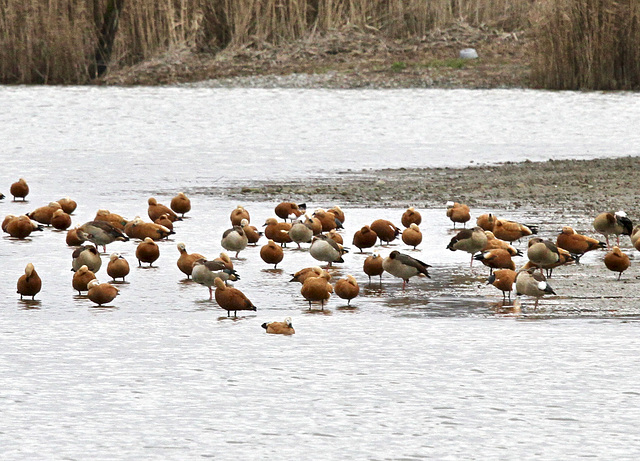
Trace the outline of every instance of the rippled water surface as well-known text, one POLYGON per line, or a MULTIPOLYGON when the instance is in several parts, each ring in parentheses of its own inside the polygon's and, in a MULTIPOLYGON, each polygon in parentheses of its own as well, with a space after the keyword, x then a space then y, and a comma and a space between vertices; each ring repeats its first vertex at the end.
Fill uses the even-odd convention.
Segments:
MULTIPOLYGON (((553 275, 558 296, 543 299, 537 312, 526 299, 521 311, 502 304, 500 292, 485 284, 485 267, 468 268, 468 255, 444 249, 454 232, 442 209, 422 210, 425 241, 414 252, 401 243, 375 251, 401 250, 432 264, 431 279, 412 279, 406 290, 388 274, 370 284, 361 269, 364 257, 354 248, 332 275, 355 274, 362 291, 349 307, 334 295, 324 310, 309 308, 289 274, 316 263, 306 250, 286 249, 284 260, 275 271, 259 259, 259 247, 247 248, 234 263, 242 278, 236 284, 259 308, 232 320, 209 298, 207 289, 186 279, 176 266, 178 242, 186 242, 187 250, 215 258, 222 250, 219 242, 235 203, 221 196, 194 194, 192 210, 169 241, 160 242, 161 256, 153 268, 137 268, 134 242, 115 242, 106 249, 123 253, 133 268, 111 308, 98 308, 71 289, 71 249, 64 244, 65 233, 47 229, 25 241, 0 238, 0 450, 3 459, 563 459, 575 458, 636 459, 640 448, 637 422, 640 411, 640 343, 637 299, 625 296, 625 287, 638 282, 637 258, 622 283, 590 300, 571 298, 571 286, 588 283, 585 273, 601 265, 602 254, 586 255, 582 264, 553 275), (33 262, 44 284, 35 301, 19 301, 14 284, 28 262, 33 262), (267 336, 260 324, 291 316, 297 332, 293 337, 267 336)), ((152 193, 164 204, 179 190, 199 190, 208 184, 230 184, 253 179, 311 178, 347 169, 451 165, 508 160, 614 156, 636 154, 640 136, 633 123, 639 116, 638 95, 552 93, 513 91, 339 91, 52 88, 0 87, 2 133, 0 191, 7 194, 9 184, 22 175, 32 188, 28 203, 0 201, 1 215, 24 213, 68 194, 79 202, 73 224, 89 221, 101 207, 129 217, 146 215, 146 200, 152 193)), ((348 246, 356 229, 380 216, 398 223, 403 210, 342 206, 347 214, 343 235, 348 246)), ((563 223, 579 226, 582 218, 568 211, 561 216, 540 216, 526 209, 508 217, 538 224, 552 233, 563 223)), ((245 202, 257 227, 273 214, 274 202, 245 202)), ((105 254, 98 278, 107 282, 105 254)), ((334 203, 308 203, 310 209, 334 203)))

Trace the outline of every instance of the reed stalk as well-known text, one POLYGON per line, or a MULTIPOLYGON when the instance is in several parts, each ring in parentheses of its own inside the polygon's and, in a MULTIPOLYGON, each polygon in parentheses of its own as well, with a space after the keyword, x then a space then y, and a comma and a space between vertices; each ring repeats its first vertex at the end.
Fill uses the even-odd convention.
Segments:
MULTIPOLYGON (((444 28, 460 20, 474 26, 487 25, 509 31, 533 26, 535 33, 534 71, 533 80, 540 87, 620 89, 638 88, 640 69, 640 2, 635 0, 450 0, 117 0, 122 7, 117 19, 118 29, 113 42, 108 44, 109 66, 124 66, 134 64, 177 48, 214 52, 230 47, 258 45, 276 46, 296 39, 307 38, 345 27, 354 27, 391 38, 421 37, 435 29, 444 28)), ((105 10, 115 0, 0 0, 0 83, 85 83, 90 79, 103 33, 105 10)))
POLYGON ((552 89, 569 89, 628 90, 640 89, 640 3, 636 0, 544 0, 533 13, 533 20, 535 37, 535 56, 531 79, 536 86, 552 89))

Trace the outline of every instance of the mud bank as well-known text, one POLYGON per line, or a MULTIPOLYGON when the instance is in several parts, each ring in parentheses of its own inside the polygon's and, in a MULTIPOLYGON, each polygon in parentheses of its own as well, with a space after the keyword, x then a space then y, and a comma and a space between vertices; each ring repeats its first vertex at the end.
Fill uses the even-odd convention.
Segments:
MULTIPOLYGON (((347 211, 349 206, 403 208, 409 206, 419 208, 442 208, 444 215, 446 201, 451 200, 467 203, 472 211, 471 226, 480 213, 492 212, 501 217, 524 219, 539 226, 539 236, 554 241, 563 226, 570 225, 578 232, 603 240, 592 228, 593 218, 602 211, 625 210, 636 225, 640 217, 640 189, 637 178, 640 160, 637 156, 620 158, 588 160, 555 160, 457 168, 409 169, 394 169, 371 171, 345 171, 333 177, 318 178, 314 182, 252 183, 229 189, 209 189, 207 193, 220 194, 239 200, 270 201, 276 203, 281 200, 305 201, 310 204, 342 204, 347 211)), ((451 255, 461 261, 458 266, 440 261, 427 261, 453 281, 437 293, 458 299, 496 299, 493 307, 498 314, 545 318, 637 318, 640 314, 637 301, 640 296, 640 270, 638 254, 627 236, 621 236, 620 248, 631 257, 631 266, 618 282, 617 276, 605 267, 603 260, 606 250, 593 251, 583 257, 579 263, 557 268, 549 281, 558 295, 542 299, 539 309, 533 311, 533 299, 523 298, 521 308, 502 300, 501 294, 493 287, 485 285, 488 269, 478 263, 470 272, 466 253, 451 255)), ((526 255, 527 238, 516 244, 526 255)), ((422 223, 423 233, 429 234, 429 223, 422 223)), ((389 247, 375 247, 383 255, 389 251, 389 247)), ((526 262, 526 257, 515 259, 518 267, 526 262)), ((350 243, 351 235, 345 235, 346 244, 350 243)), ((428 237, 422 245, 430 245, 428 237)), ((451 237, 458 231, 451 229, 451 237)))
POLYGON ((275 183, 267 181, 249 183, 214 193, 222 193, 239 199, 266 200, 295 200, 392 207, 416 206, 430 208, 443 206, 449 199, 465 203, 474 208, 492 208, 511 210, 522 208, 541 210, 549 213, 582 212, 586 214, 623 209, 631 216, 640 216, 640 190, 637 173, 640 169, 640 157, 623 157, 619 158, 587 160, 551 160, 544 162, 528 162, 473 166, 462 168, 395 169, 357 171, 346 170, 332 177, 318 177, 311 185, 308 181, 275 183))

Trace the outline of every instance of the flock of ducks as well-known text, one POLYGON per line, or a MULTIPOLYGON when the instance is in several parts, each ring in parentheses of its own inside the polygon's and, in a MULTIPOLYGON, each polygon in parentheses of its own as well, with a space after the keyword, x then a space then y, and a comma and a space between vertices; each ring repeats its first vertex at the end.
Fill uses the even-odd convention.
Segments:
MULTIPOLYGON (((487 282, 501 291, 505 302, 515 288, 516 294, 535 298, 535 309, 541 297, 556 293, 547 281, 555 267, 578 262, 584 253, 609 247, 609 237, 615 236, 617 243, 604 257, 604 265, 620 277, 630 266, 630 258, 619 249, 620 235, 628 235, 636 249, 640 250, 640 226, 635 227, 623 211, 599 214, 593 221, 594 230, 605 237, 605 242, 577 233, 569 226, 563 227, 555 242, 535 236, 538 227, 499 218, 492 214, 479 215, 474 228, 465 227, 472 217, 469 206, 449 201, 445 212, 455 228, 459 223, 464 226, 449 242, 446 249, 470 253, 470 268, 476 260, 491 269, 487 282), (528 237, 526 253, 528 260, 517 272, 513 257, 525 255, 512 244, 528 237)), ((71 229, 71 215, 76 209, 76 202, 66 197, 21 216, 6 215, 1 229, 15 239, 26 239, 32 232, 41 231, 47 226, 66 231, 66 243, 75 248, 72 254, 72 287, 80 294, 86 291, 88 299, 99 306, 109 305, 120 292, 112 283, 100 283, 95 276, 102 266, 101 248, 106 254, 106 246, 116 241, 139 240, 134 253, 139 265, 151 265, 160 257, 159 241, 175 234, 174 227, 191 209, 190 199, 183 193, 178 193, 167 207, 152 197, 147 200, 150 223, 139 217, 129 220, 107 210, 98 210, 93 220, 71 229)), ((345 214, 342 208, 318 209, 310 217, 304 205, 283 201, 273 209, 276 216, 265 220, 263 232, 252 226, 249 211, 240 206, 231 211, 229 228, 221 235, 221 246, 237 258, 250 245, 257 245, 263 236, 268 240, 259 250, 261 260, 275 268, 283 260, 288 244, 309 245, 309 255, 318 262, 293 274, 291 281, 301 283, 300 294, 312 309, 312 303, 320 303, 320 308, 334 294, 350 303, 359 294, 360 288, 355 277, 350 274, 332 284, 331 267, 344 261, 342 256, 349 251, 343 240, 345 214)), ((177 267, 189 279, 208 288, 210 297, 230 315, 239 311, 255 311, 256 307, 240 290, 228 284, 241 279, 227 253, 210 260, 197 253, 188 253, 184 243, 178 243, 177 267)), ((399 217, 404 230, 385 219, 377 219, 354 232, 351 243, 362 253, 378 244, 387 245, 400 237, 406 245, 415 248, 422 243, 421 214, 411 206, 399 217)), ((430 277, 429 264, 394 249, 385 258, 374 252, 364 260, 363 271, 370 279, 385 272, 403 280, 403 290, 412 277, 430 277)), ((16 284, 20 297, 35 297, 41 290, 42 282, 31 262, 16 284)), ((117 252, 109 256, 106 272, 114 281, 126 278, 130 271, 129 262, 117 252)), ((271 322, 261 325, 269 333, 289 335, 295 333, 289 316, 284 322, 271 322)), ((14 201, 26 199, 30 188, 23 178, 9 187, 14 201)))

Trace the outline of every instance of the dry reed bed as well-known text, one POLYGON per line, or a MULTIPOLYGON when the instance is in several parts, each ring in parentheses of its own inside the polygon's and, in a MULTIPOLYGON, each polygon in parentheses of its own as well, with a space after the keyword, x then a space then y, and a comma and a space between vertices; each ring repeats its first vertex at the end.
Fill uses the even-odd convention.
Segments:
MULTIPOLYGON (((536 41, 532 85, 551 88, 592 88, 625 89, 638 88, 640 80, 639 37, 638 24, 640 17, 638 2, 606 0, 544 0, 536 3, 527 0, 159 0, 123 0, 110 66, 123 67, 144 61, 172 49, 187 48, 196 52, 215 53, 225 48, 269 44, 278 45, 302 38, 318 36, 343 27, 353 27, 388 38, 403 39, 425 36, 428 32, 461 21, 474 26, 487 24, 505 31, 534 29, 536 41)), ((8 83, 85 83, 89 81, 105 13, 114 0, 75 1, 71 0, 0 0, 0 81, 8 83)))

